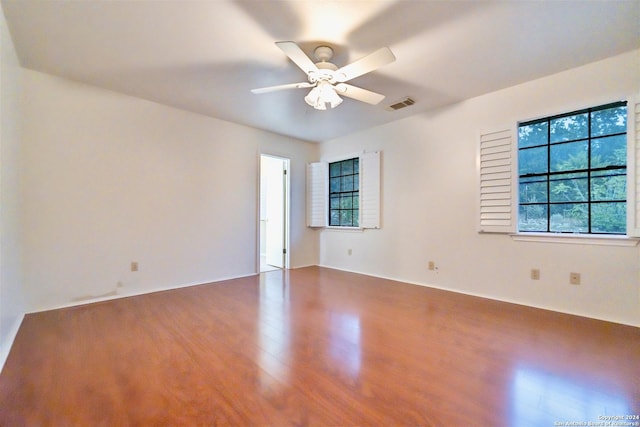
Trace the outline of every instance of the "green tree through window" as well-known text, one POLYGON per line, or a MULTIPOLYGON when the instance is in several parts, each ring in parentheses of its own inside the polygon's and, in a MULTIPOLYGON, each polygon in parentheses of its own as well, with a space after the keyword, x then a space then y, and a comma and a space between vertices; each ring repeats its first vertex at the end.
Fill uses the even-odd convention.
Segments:
POLYGON ((626 190, 627 156, 626 152, 627 112, 626 101, 610 104, 519 124, 518 133, 519 197, 519 231, 540 232, 557 232, 599 234, 626 234, 626 190))

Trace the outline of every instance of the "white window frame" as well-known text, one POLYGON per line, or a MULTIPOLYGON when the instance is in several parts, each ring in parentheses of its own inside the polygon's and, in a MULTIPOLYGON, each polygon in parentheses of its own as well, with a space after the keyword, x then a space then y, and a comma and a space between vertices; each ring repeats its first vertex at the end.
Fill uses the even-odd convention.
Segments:
POLYGON ((517 170, 517 123, 490 131, 480 132, 477 154, 477 174, 478 180, 477 203, 477 232, 482 233, 497 233, 508 234, 516 241, 622 246, 636 246, 640 240, 640 93, 627 97, 627 230, 626 235, 612 235, 545 233, 517 232, 518 217, 518 188, 519 182, 517 170))
POLYGON ((627 125, 627 212, 627 236, 632 237, 640 237, 640 92, 634 96, 627 98, 627 112, 628 116, 627 125))
POLYGON ((363 152, 331 158, 323 159, 322 161, 307 164, 307 227, 320 227, 335 230, 352 230, 375 229, 380 228, 380 210, 381 152, 376 150, 371 152, 363 152), (347 160, 359 157, 359 227, 328 226, 329 199, 328 168, 329 163, 347 160))

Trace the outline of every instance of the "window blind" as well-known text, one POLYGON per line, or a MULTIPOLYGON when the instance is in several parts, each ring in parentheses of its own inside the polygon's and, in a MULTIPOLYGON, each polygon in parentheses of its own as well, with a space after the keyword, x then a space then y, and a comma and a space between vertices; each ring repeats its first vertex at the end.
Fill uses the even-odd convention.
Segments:
POLYGON ((516 231, 515 194, 513 181, 515 177, 515 169, 516 165, 513 159, 513 131, 508 129, 494 132, 485 133, 480 136, 478 160, 479 192, 478 232, 510 233, 516 231))
POLYGON ((380 151, 364 153, 360 157, 360 201, 361 219, 360 226, 363 228, 380 228, 380 151))
POLYGON ((328 197, 327 192, 327 167, 325 162, 316 162, 307 164, 307 190, 306 194, 307 208, 307 227, 325 227, 327 224, 328 197))

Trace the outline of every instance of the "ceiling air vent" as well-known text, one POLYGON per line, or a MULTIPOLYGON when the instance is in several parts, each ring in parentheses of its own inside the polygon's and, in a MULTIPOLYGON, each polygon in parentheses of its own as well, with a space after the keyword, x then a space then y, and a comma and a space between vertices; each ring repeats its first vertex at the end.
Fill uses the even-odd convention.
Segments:
POLYGON ((385 109, 389 111, 393 111, 401 109, 409 106, 414 104, 415 102, 414 100, 408 97, 407 97, 402 100, 386 107, 385 109))

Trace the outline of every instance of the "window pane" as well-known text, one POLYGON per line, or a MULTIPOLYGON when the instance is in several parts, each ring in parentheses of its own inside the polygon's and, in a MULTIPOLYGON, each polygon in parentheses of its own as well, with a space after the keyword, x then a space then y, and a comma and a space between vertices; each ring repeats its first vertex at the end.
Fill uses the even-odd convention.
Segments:
POLYGON ((351 159, 330 163, 329 174, 329 225, 336 226, 358 226, 358 209, 359 199, 358 195, 359 179, 359 158, 351 159))
POLYGON ((588 168, 587 155, 588 157, 588 142, 585 141, 555 145, 550 146, 550 172, 568 171, 575 170, 583 170, 588 168))
POLYGON ((593 172, 591 180, 591 196, 593 201, 611 201, 616 200, 618 201, 626 199, 626 173, 617 173, 617 171, 602 171, 598 172, 593 172))
POLYGON ((340 208, 343 209, 351 209, 353 205, 352 195, 345 196, 343 194, 340 199, 340 208))
POLYGON ((357 210, 353 210, 352 218, 353 222, 352 225, 357 227, 358 225, 359 227, 359 210, 355 209, 357 210))
POLYGON ((524 178, 520 179, 519 192, 519 199, 520 203, 526 203, 547 202, 547 182, 546 177, 541 178, 535 177, 537 178, 524 178))
POLYGON ((522 175, 538 173, 545 173, 548 171, 547 156, 547 147, 543 147, 528 149, 519 151, 518 157, 519 169, 519 174, 522 175))
POLYGON ((340 176, 341 174, 341 162, 337 162, 333 163, 330 163, 329 168, 329 176, 332 177, 340 176))
POLYGON ((540 204, 538 205, 532 205, 520 206, 519 211, 519 231, 534 231, 547 232, 547 204, 540 204))
POLYGON ((571 202, 588 201, 588 184, 587 173, 570 173, 568 174, 554 175, 549 178, 549 196, 551 202, 571 202))
POLYGON ((568 204, 550 205, 550 232, 563 232, 588 233, 588 203, 572 203, 568 204))
POLYGON ((585 113, 578 114, 554 119, 550 121, 550 143, 580 139, 588 137, 588 114, 585 113))
POLYGON ((341 211, 340 212, 340 225, 343 226, 352 226, 352 211, 350 210, 343 210, 341 211))
POLYGON ((342 162, 342 175, 352 174, 353 172, 353 160, 346 160, 342 162))
POLYGON ((330 225, 333 226, 339 226, 340 224, 340 210, 334 209, 336 210, 332 209, 330 211, 330 225))
POLYGON ((341 191, 341 187, 340 185, 341 179, 340 177, 336 177, 334 178, 330 178, 330 193, 336 193, 341 191))
POLYGON ((518 132, 518 147, 521 148, 547 144, 548 140, 548 122, 543 122, 519 127, 518 132))
POLYGON ((592 204, 592 233, 609 233, 624 234, 626 231, 626 202, 620 202, 618 203, 596 203, 592 204))
POLYGON ((606 135, 610 135, 616 133, 626 133, 627 111, 627 106, 621 106, 619 107, 611 108, 592 112, 591 119, 591 131, 592 137, 606 135))
POLYGON ((353 175, 348 175, 350 176, 344 176, 341 178, 342 182, 341 191, 353 191, 353 175))
POLYGON ((595 168, 611 166, 625 166, 627 154, 626 151, 626 134, 622 135, 593 139, 591 143, 591 167, 595 168))

